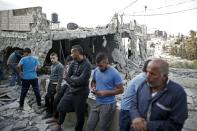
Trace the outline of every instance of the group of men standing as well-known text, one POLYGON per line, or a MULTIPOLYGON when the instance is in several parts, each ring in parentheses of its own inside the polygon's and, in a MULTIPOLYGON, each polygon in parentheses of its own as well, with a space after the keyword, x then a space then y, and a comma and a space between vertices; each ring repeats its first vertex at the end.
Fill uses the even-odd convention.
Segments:
MULTIPOLYGON (((87 107, 86 101, 90 91, 96 96, 96 101, 91 107, 90 114, 89 112, 86 128, 85 126, 86 131, 95 131, 98 121, 100 131, 108 131, 116 109, 116 101, 115 96, 124 92, 121 103, 121 107, 119 117, 119 131, 180 131, 183 127, 184 122, 187 118, 188 114, 187 107, 187 97, 183 88, 178 84, 168 78, 169 71, 169 67, 168 63, 161 59, 148 60, 144 65, 142 73, 133 78, 125 91, 123 87, 123 79, 117 70, 109 64, 108 57, 103 53, 98 53, 96 57, 96 63, 97 67, 91 72, 91 64, 84 54, 82 47, 78 45, 74 45, 71 49, 72 60, 66 73, 64 73, 64 66, 58 61, 58 57, 56 53, 51 53, 50 57, 52 64, 51 69, 50 80, 45 98, 45 104, 47 111, 45 118, 53 117, 57 120, 57 124, 51 131, 61 131, 67 112, 76 112, 77 122, 76 121, 75 131, 82 131, 83 129, 87 107), (89 80, 92 73, 91 81, 89 86, 89 80), (61 84, 63 80, 65 84, 62 86, 61 84)), ((38 106, 41 106, 41 99, 38 86, 38 81, 36 73, 36 69, 40 66, 38 60, 31 56, 31 51, 29 48, 25 48, 24 53, 25 57, 22 58, 17 66, 19 74, 21 73, 21 66, 22 68, 22 88, 20 100, 20 108, 23 109, 24 99, 31 84, 33 88, 36 96, 38 106)))

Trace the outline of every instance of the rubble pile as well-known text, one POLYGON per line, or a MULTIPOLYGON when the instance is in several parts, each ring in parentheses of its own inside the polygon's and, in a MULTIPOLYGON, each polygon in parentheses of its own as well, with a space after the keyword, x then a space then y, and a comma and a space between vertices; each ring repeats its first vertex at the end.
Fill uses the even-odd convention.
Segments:
MULTIPOLYGON (((11 87, 5 84, 0 86, 0 127, 1 131, 45 131, 55 124, 55 121, 51 121, 50 123, 47 123, 48 119, 44 120, 42 118, 44 115, 45 107, 43 106, 44 104, 40 107, 37 106, 35 97, 32 89, 30 88, 27 95, 24 105, 24 110, 19 110, 19 102, 21 86, 13 86, 11 87)), ((43 88, 41 88, 42 100, 42 104, 43 102, 43 98, 45 93, 43 88)), ((40 78, 42 79, 40 83, 43 84, 45 80, 45 79, 40 78)), ((44 85, 40 86, 44 87, 44 85)))

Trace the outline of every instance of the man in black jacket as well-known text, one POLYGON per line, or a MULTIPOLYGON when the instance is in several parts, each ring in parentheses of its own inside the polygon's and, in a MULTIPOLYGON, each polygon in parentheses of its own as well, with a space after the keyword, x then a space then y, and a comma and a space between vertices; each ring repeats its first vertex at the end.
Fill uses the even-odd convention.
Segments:
POLYGON ((75 131, 82 131, 85 119, 86 104, 86 100, 88 96, 89 92, 89 87, 88 89, 90 74, 91 76, 91 65, 89 61, 83 54, 83 50, 81 46, 77 45, 76 45, 72 47, 71 51, 71 55, 73 59, 73 60, 68 70, 68 72, 64 79, 67 81, 68 85, 69 86, 67 91, 63 93, 65 94, 64 95, 61 99, 58 105, 57 110, 59 112, 59 116, 58 125, 51 131, 61 131, 61 125, 63 124, 66 114, 66 113, 74 111, 76 112, 77 120, 76 126, 75 127, 75 131))

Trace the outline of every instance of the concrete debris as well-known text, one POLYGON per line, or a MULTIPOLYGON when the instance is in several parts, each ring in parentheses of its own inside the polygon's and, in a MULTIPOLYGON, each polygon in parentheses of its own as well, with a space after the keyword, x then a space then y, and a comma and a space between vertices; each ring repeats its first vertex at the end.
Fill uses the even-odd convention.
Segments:
MULTIPOLYGON (((124 87, 126 88, 129 82, 133 77, 141 72, 141 66, 147 57, 146 40, 144 37, 146 27, 139 26, 134 20, 134 24, 124 24, 120 29, 120 24, 118 20, 118 16, 114 16, 112 24, 103 27, 93 28, 82 28, 74 23, 68 23, 68 29, 63 29, 50 30, 49 22, 46 18, 46 15, 42 13, 42 7, 33 7, 24 9, 4 11, 0 12, 0 31, 0 39, 1 43, 0 50, 0 59, 2 55, 4 63, 9 54, 16 48, 21 48, 28 47, 32 50, 32 54, 38 56, 39 59, 42 65, 47 64, 48 57, 51 50, 59 51, 60 57, 65 54, 69 55, 71 45, 79 44, 83 45, 84 51, 93 64, 95 56, 98 52, 105 52, 109 57, 109 61, 115 65, 112 65, 120 71, 124 79, 124 87), (7 23, 2 23, 2 21, 7 21, 7 23), (12 13, 15 12, 15 15, 12 13)), ((19 105, 20 89, 22 87, 15 86, 11 87, 6 83, 0 86, 0 129, 3 131, 46 131, 56 123, 51 120, 42 120, 45 109, 43 106, 39 107, 37 106, 35 97, 31 87, 29 90, 25 101, 23 110, 18 110, 19 105)), ((189 117, 184 126, 184 131, 192 131, 197 129, 196 121, 197 119, 197 70, 179 69, 172 68, 170 71, 170 78, 183 86, 187 94, 187 100, 189 112, 189 117)), ((42 98, 42 105, 44 105, 44 98, 46 91, 48 75, 43 75, 39 77, 39 82, 42 98)), ((162 48, 158 46, 153 45, 157 52, 156 56, 161 57, 162 53, 162 48)), ((67 125, 66 131, 68 131, 68 128, 73 128, 74 124, 68 122, 67 125)), ((120 106, 121 94, 117 98, 117 105, 120 106)), ((90 93, 89 98, 91 99, 95 99, 94 95, 90 93)), ((69 120, 69 114, 67 118, 69 120)))
POLYGON ((122 56, 120 50, 116 49, 114 49, 112 53, 113 60, 121 65, 122 68, 126 66, 126 64, 124 56, 122 56))
POLYGON ((27 127, 28 123, 28 121, 26 120, 22 120, 24 121, 19 121, 16 123, 15 124, 12 128, 12 130, 16 131, 19 130, 19 131, 27 127))

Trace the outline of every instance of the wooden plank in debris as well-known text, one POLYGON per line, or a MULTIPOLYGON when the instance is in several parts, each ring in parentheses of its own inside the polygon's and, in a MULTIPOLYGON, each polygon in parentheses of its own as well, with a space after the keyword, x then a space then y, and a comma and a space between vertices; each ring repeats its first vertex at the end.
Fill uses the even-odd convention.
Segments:
POLYGON ((8 94, 2 94, 1 96, 0 94, 0 98, 6 96, 8 94))
POLYGON ((0 98, 0 101, 11 101, 15 99, 4 98, 0 98))
POLYGON ((1 88, 0 91, 0 95, 8 92, 14 89, 12 88, 1 88))

